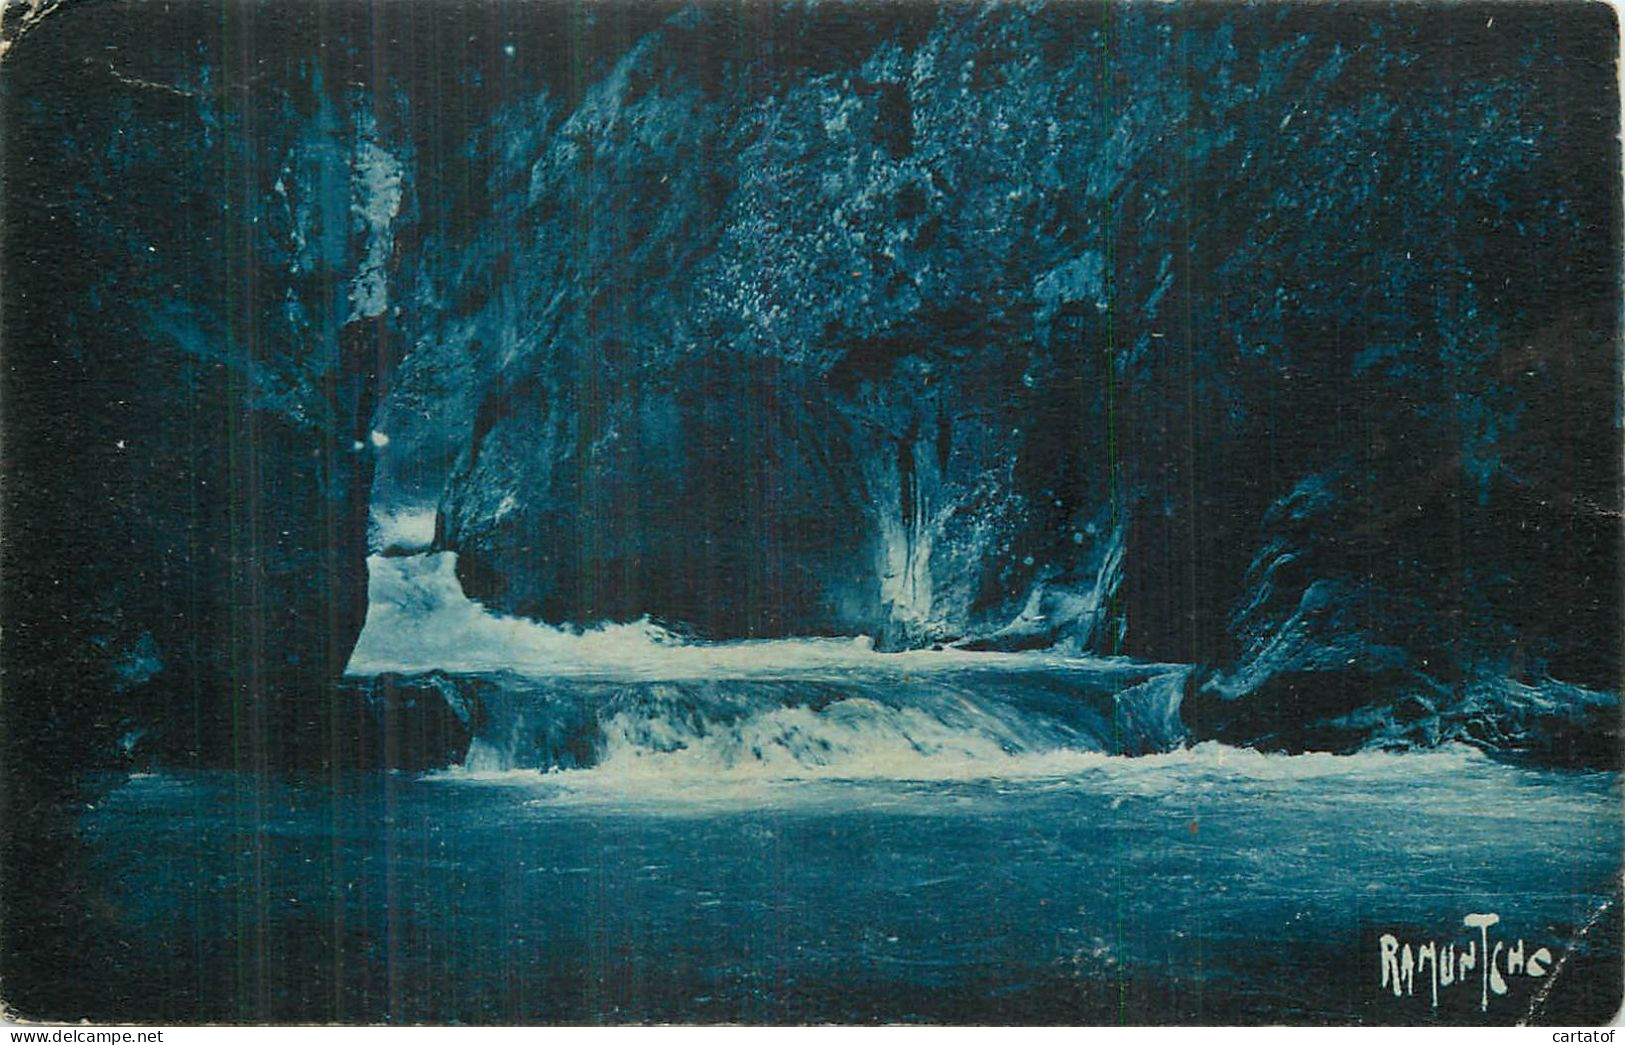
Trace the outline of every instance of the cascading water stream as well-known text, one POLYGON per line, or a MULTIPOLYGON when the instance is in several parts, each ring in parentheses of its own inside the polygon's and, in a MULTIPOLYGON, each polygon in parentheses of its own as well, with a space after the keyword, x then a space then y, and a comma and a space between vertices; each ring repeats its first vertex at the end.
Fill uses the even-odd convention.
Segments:
POLYGON ((474 738, 464 765, 469 771, 639 766, 644 773, 751 772, 766 774, 922 778, 1024 774, 1079 753, 1135 754, 1169 750, 1185 740, 1178 712, 1189 674, 1185 667, 1045 653, 974 652, 950 649, 878 654, 867 637, 698 643, 687 641, 646 620, 574 631, 490 613, 465 596, 457 580, 454 553, 372 557, 370 617, 350 663, 351 675, 441 673, 458 691, 474 738))

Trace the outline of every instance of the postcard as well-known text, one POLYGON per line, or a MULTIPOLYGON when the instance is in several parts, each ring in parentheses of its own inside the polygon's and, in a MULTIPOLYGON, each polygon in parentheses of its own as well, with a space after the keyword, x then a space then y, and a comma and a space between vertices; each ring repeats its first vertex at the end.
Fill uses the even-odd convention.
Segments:
POLYGON ((9 0, 0 16, 0 991, 12 1021, 144 1025, 1602 1025, 1621 1010, 1622 473, 1620 43, 1617 11, 1605 4, 538 0, 9 0))

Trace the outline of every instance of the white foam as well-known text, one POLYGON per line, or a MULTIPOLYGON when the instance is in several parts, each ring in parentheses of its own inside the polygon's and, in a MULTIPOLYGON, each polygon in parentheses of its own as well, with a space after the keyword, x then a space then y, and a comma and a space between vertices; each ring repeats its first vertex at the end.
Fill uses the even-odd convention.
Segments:
MULTIPOLYGON (((369 548, 375 552, 387 549, 406 550, 425 550, 432 545, 436 529, 437 511, 433 506, 412 506, 389 511, 374 511, 369 524, 369 548)), ((373 433, 377 437, 383 433, 373 433)))
POLYGON ((1461 788, 1463 802, 1508 775, 1528 772, 1500 764, 1468 748, 1455 747, 1423 752, 1364 752, 1352 755, 1263 753, 1210 742, 1165 753, 1130 757, 1074 749, 1012 755, 993 750, 913 751, 864 739, 868 756, 820 765, 746 759, 721 768, 713 751, 688 749, 662 754, 618 752, 595 768, 554 771, 453 769, 430 776, 443 784, 509 788, 530 793, 545 805, 574 804, 614 812, 684 816, 703 809, 799 808, 885 804, 899 811, 929 813, 965 799, 963 792, 940 790, 940 785, 978 787, 978 793, 999 794, 1005 789, 1078 790, 1136 799, 1201 801, 1204 794, 1251 794, 1264 803, 1274 794, 1301 792, 1307 781, 1336 800, 1399 787, 1461 788), (932 788, 928 791, 897 791, 896 783, 932 788))
POLYGON ((1122 663, 1121 658, 1066 657, 1059 654, 970 652, 950 649, 877 654, 868 636, 690 643, 645 619, 574 630, 492 613, 465 595, 456 576, 456 553, 445 552, 404 557, 372 557, 369 616, 348 668, 350 675, 421 671, 480 672, 505 670, 541 678, 598 677, 659 680, 841 676, 853 671, 917 674, 983 668, 1054 666, 1087 669, 1122 663))

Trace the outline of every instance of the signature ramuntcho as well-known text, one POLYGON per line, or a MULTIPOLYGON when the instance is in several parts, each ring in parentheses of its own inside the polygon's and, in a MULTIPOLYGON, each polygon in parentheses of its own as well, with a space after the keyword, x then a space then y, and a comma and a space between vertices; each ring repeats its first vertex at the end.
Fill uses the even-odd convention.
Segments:
POLYGON ((1464 927, 1478 930, 1479 940, 1470 940, 1459 950, 1456 942, 1431 940, 1413 945, 1385 932, 1378 940, 1382 987, 1391 989, 1395 997, 1414 995, 1417 978, 1430 990, 1433 1007, 1438 1005, 1440 989, 1458 986, 1476 981, 1481 988, 1481 1009, 1487 1011, 1490 995, 1505 995, 1509 989, 1507 979, 1520 975, 1535 979, 1543 978, 1552 966, 1553 956, 1547 947, 1542 946, 1527 954, 1523 938, 1510 945, 1504 940, 1492 940, 1490 930, 1501 921, 1498 913, 1469 913, 1463 917, 1464 927))

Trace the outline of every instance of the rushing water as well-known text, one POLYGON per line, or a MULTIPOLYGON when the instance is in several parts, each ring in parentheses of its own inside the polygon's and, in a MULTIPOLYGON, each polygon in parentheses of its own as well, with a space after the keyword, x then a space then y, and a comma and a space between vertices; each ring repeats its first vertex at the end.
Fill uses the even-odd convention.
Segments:
MULTIPOLYGON (((1570 956, 1538 1016, 1604 1019, 1617 955, 1618 791, 1610 775, 1535 772, 1464 753, 1280 757, 1205 746, 1172 754, 1130 758, 1083 754, 1013 758, 974 778, 961 763, 943 779, 804 779, 765 771, 663 772, 657 758, 578 771, 356 776, 321 782, 210 775, 138 777, 107 797, 86 821, 101 898, 122 932, 128 1006, 151 1017, 501 1022, 1034 1020, 1043 1022, 1414 1021, 1435 1018, 1425 987, 1402 999, 1379 989, 1379 934, 1468 942, 1465 913, 1498 912, 1498 931, 1570 956)), ((1527 1014, 1542 983, 1519 977, 1481 1013, 1477 987, 1444 992, 1441 1018, 1511 1022, 1527 1014)))
POLYGON ((357 675, 437 669, 460 672, 512 671, 539 678, 602 677, 655 680, 767 678, 856 673, 925 675, 991 667, 1022 668, 1102 663, 1092 658, 1072 658, 1040 652, 994 653, 941 649, 878 654, 868 636, 695 644, 648 620, 573 630, 491 613, 465 596, 456 576, 456 553, 443 552, 399 557, 372 556, 369 616, 349 667, 357 675))
POLYGON ((128 1018, 438 1022, 1237 1022, 1602 1021, 1619 999, 1620 788, 1616 775, 1510 766, 1470 751, 1287 757, 1181 741, 1172 731, 1182 676, 1162 665, 941 651, 886 658, 851 640, 690 646, 645 624, 578 635, 488 616, 457 591, 449 557, 375 561, 374 609, 354 670, 499 669, 467 766, 426 774, 341 774, 318 779, 202 773, 135 776, 105 796, 82 820, 110 1004, 128 1018), (1401 998, 1383 985, 1383 939, 1463 950, 1480 935, 1463 917, 1494 912, 1493 942, 1548 956, 1492 992, 1483 960, 1434 998, 1425 970, 1401 998), (1125 731, 1164 751, 1132 758, 1109 753, 1125 731), (1124 694, 1137 694, 1139 712, 1123 718, 1124 694))

